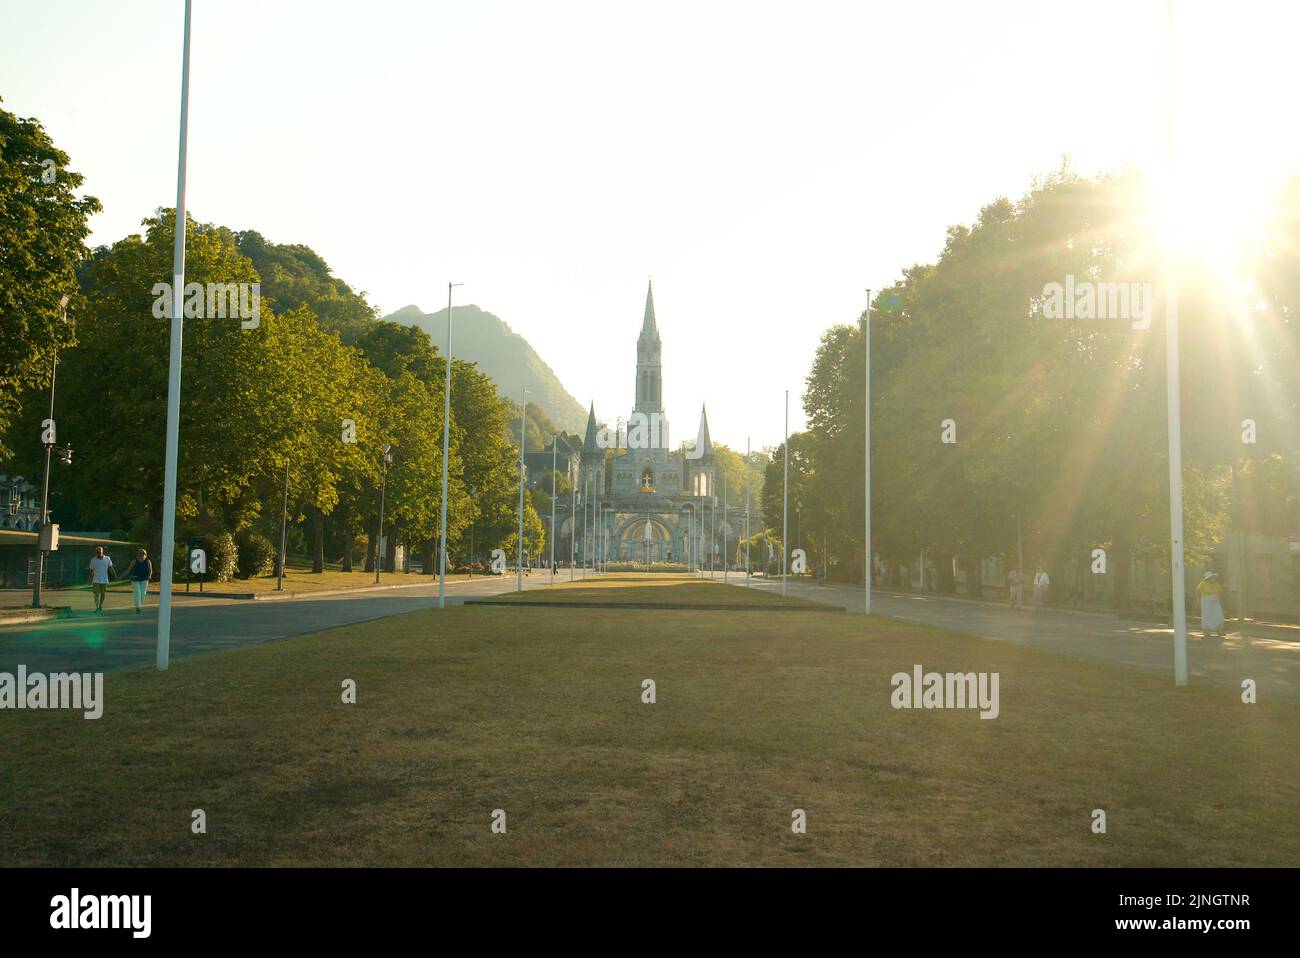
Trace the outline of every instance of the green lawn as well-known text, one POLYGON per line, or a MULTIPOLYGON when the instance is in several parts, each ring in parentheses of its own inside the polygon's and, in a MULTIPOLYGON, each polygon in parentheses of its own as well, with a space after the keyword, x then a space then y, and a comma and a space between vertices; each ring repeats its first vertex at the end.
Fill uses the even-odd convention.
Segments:
MULTIPOLYGON (((107 709, 99 722, 68 712, 0 711, 0 844, 7 865, 1291 865, 1300 860, 1300 706, 1271 702, 1244 706, 1231 688, 1173 688, 1166 677, 886 620, 818 610, 773 613, 491 606, 416 613, 227 653, 174 662, 171 671, 107 675, 107 709), (1001 716, 989 722, 972 710, 893 710, 889 676, 916 663, 930 671, 999 671, 1001 716), (190 834, 191 809, 206 810, 208 834, 190 834), (791 834, 791 809, 806 809, 808 833, 791 834), (357 680, 358 704, 341 704, 340 683, 357 680), (1094 807, 1107 811, 1108 834, 1089 831, 1094 807), (507 811, 507 834, 490 832, 492 811, 507 811), (657 682, 657 704, 641 704, 641 682, 657 682)), ((769 601, 769 596, 681 578, 628 576, 562 586, 555 592, 659 595, 666 601, 769 601)))
MULTIPOLYGON (((738 608, 762 608, 766 606, 797 606, 811 610, 828 610, 825 605, 799 598, 782 596, 758 589, 744 590, 723 586, 720 572, 715 582, 686 574, 626 573, 606 573, 583 581, 580 571, 570 584, 566 570, 557 570, 555 582, 565 588, 491 596, 491 601, 530 604, 559 602, 566 603, 579 602, 601 605, 615 604, 722 605, 738 608)), ((549 572, 534 573, 545 582, 549 572)), ((743 573, 732 581, 743 582, 743 573)))

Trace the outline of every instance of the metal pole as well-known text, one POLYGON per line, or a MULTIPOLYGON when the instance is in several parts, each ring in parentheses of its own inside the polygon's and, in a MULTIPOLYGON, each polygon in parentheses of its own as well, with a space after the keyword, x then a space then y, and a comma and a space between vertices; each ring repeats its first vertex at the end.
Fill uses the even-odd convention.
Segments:
POLYGON ((710 494, 710 500, 706 506, 709 518, 708 527, 708 550, 707 561, 709 577, 712 581, 714 570, 714 551, 716 524, 716 508, 711 489, 710 494))
POLYGON ((525 387, 521 396, 521 426, 519 467, 519 516, 517 554, 517 592, 522 592, 523 566, 524 506, 524 489, 526 438, 526 396, 529 391, 525 387))
POLYGON ((282 528, 279 553, 278 574, 276 591, 283 591, 284 568, 286 559, 287 513, 287 505, 289 486, 289 463, 286 461, 284 495, 282 517, 282 528))
POLYGON ((557 497, 558 490, 556 486, 556 471, 558 447, 558 433, 553 439, 553 464, 551 481, 552 489, 551 501, 550 544, 550 585, 554 585, 555 577, 554 544, 555 534, 555 501, 557 497))
MULTIPOLYGON (((1171 596, 1173 616, 1175 681, 1178 687, 1188 684, 1188 666, 1184 558, 1184 533, 1181 466, 1180 378, 1177 261, 1174 241, 1167 235, 1165 257, 1168 435, 1171 538, 1171 596)), ((1171 189, 1175 181, 1174 136, 1174 25, 1173 0, 1166 0, 1167 43, 1166 74, 1166 182, 1171 189)))
MULTIPOLYGON (((38 536, 37 562, 32 604, 33 608, 40 608, 42 603, 42 583, 46 553, 39 545, 39 531, 43 531, 48 522, 48 505, 51 456, 54 443, 45 443, 45 465, 43 483, 42 500, 38 536)), ((57 370, 57 350, 52 363, 49 418, 53 428, 57 428, 54 422, 55 382, 57 370)), ((57 435, 51 438, 57 439, 57 435)))
POLYGON ((870 339, 870 324, 871 290, 867 289, 867 302, 864 326, 865 372, 864 403, 864 418, 865 426, 864 455, 865 499, 864 506, 865 592, 864 614, 870 614, 872 603, 872 575, 873 571, 871 529, 871 446, 870 339))
POLYGON ((724 473, 723 482, 723 551, 722 558, 724 569, 724 585, 728 580, 728 561, 727 548, 728 538, 727 519, 728 515, 727 504, 727 486, 726 477, 724 473))
POLYGON ((750 587, 751 583, 750 572, 750 545, 749 541, 750 535, 750 476, 752 469, 750 458, 752 454, 751 449, 751 440, 747 436, 746 471, 746 492, 745 519, 744 529, 745 543, 746 587, 750 587))
POLYGON ((386 477, 387 463, 385 460, 381 469, 381 507, 379 517, 378 535, 376 541, 375 574, 375 585, 380 584, 380 575, 384 556, 383 529, 386 492, 386 477))
MULTIPOLYGON (((575 572, 574 569, 576 562, 576 542, 577 528, 576 521, 577 517, 576 510, 576 483, 571 482, 571 550, 570 573, 570 582, 574 581, 575 572)), ((572 461, 570 457, 570 465, 572 461)))
POLYGON ((174 249, 165 454, 165 466, 161 546, 159 619, 156 648, 156 667, 165 671, 169 666, 171 611, 180 403, 183 315, 182 304, 185 268, 186 216, 185 202, 191 19, 191 0, 185 0, 183 38, 181 97, 174 249))
POLYGON ((443 433, 440 538, 439 581, 439 608, 445 608, 445 587, 447 540, 447 524, 449 469, 449 436, 452 369, 452 287, 462 284, 448 282, 447 339, 445 365, 444 426, 443 433))
POLYGON ((789 437, 788 428, 788 390, 785 390, 785 435, 783 447, 783 523, 781 571, 782 579, 782 596, 787 595, 787 570, 788 538, 788 444, 789 437))
POLYGON ((1017 550, 1018 576, 1023 590, 1023 576, 1024 572, 1023 551, 1021 533, 1021 525, 1018 513, 1016 514, 1017 534, 1017 550))

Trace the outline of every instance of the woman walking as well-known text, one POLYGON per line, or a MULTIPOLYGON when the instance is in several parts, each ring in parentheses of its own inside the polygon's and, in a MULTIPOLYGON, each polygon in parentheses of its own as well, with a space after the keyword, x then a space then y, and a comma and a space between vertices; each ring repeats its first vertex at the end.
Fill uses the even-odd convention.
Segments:
POLYGON ((139 549, 128 571, 134 594, 134 605, 136 613, 140 613, 149 582, 152 576, 152 566, 145 549, 139 549))
POLYGON ((1202 630, 1205 637, 1215 634, 1221 639, 1223 635, 1224 623, 1224 614, 1221 599, 1222 585, 1216 573, 1207 570, 1197 588, 1197 592, 1200 597, 1202 630))

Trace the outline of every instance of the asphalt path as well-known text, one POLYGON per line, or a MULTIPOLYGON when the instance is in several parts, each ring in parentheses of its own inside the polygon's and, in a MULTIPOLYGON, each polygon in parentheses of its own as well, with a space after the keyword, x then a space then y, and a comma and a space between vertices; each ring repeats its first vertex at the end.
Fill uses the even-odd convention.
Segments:
MULTIPOLYGON (((1013 611, 1002 604, 928 595, 874 591, 872 605, 875 614, 988 638, 1015 642, 1074 656, 1167 674, 1173 682, 1173 632, 1170 626, 1119 618, 1110 614, 1044 608, 1013 611)), ((1230 633, 1222 641, 1205 638, 1197 629, 1188 628, 1189 681, 1241 688, 1243 679, 1254 679, 1259 700, 1269 697, 1300 699, 1300 642, 1243 633, 1230 633)), ((863 588, 791 579, 787 595, 847 608, 860 614, 865 606, 863 588)), ((751 587, 780 594, 780 580, 752 579, 751 587)), ((745 588, 743 575, 729 577, 730 584, 745 588)))
MULTIPOLYGON (((197 598, 175 592, 170 650, 172 660, 242 647, 437 606, 437 582, 425 586, 267 600, 197 598)), ((20 663, 30 672, 89 671, 112 672, 155 665, 158 615, 156 594, 149 594, 143 613, 135 614, 128 594, 110 593, 109 606, 100 615, 80 608, 71 617, 41 622, 0 627, 0 672, 14 673, 20 663)), ((447 604, 461 604, 466 598, 490 596, 515 591, 515 574, 446 583, 447 604)), ((548 572, 535 570, 523 579, 525 591, 549 586, 548 572)), ((569 581, 567 569, 556 572, 556 583, 569 581)))

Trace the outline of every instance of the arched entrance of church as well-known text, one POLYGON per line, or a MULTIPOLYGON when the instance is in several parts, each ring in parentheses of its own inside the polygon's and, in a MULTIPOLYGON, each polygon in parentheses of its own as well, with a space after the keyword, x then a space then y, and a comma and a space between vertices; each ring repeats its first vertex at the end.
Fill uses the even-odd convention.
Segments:
POLYGON ((618 530, 617 547, 619 560, 636 564, 673 562, 673 543, 671 531, 659 518, 643 516, 627 519, 618 530), (650 533, 647 539, 647 527, 650 533))

